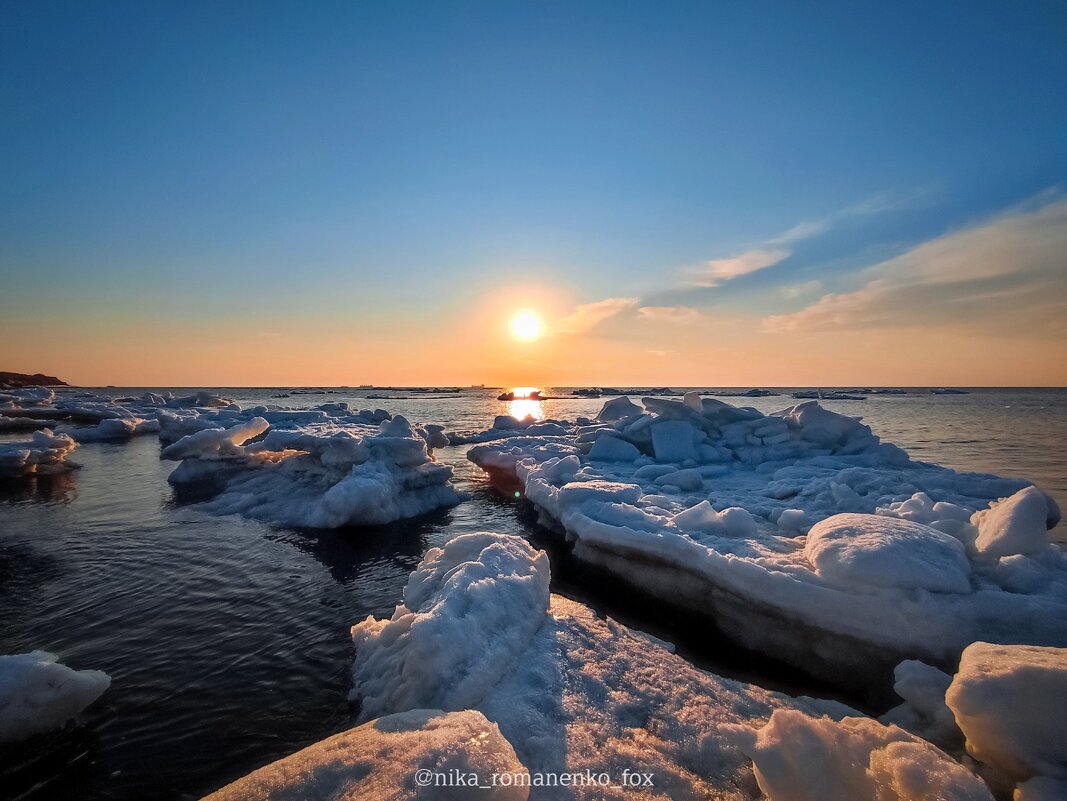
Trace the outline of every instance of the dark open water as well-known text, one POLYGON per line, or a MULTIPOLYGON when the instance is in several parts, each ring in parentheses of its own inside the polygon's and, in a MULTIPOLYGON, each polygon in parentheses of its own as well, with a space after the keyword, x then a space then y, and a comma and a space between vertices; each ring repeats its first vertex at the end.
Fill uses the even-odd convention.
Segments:
MULTIPOLYGON (((347 628, 367 615, 388 615, 425 550, 465 531, 490 529, 524 534, 550 550, 552 543, 524 505, 493 491, 459 448, 443 449, 437 457, 457 466, 457 482, 473 496, 456 508, 423 519, 372 530, 300 531, 232 518, 214 518, 175 503, 166 477, 175 464, 158 460, 159 442, 149 436, 124 445, 84 444, 75 455, 84 468, 66 476, 0 484, 0 654, 47 649, 75 668, 101 668, 113 676, 112 688, 70 730, 0 753, 0 797, 37 799, 195 799, 250 770, 351 725, 352 710, 346 700, 352 651, 347 628)), ((1067 500, 1067 390, 980 390, 961 396, 876 396, 864 402, 824 402, 829 408, 863 416, 878 434, 908 449, 914 457, 967 469, 1029 477, 1063 503, 1067 500)), ((705 667, 787 690, 832 693, 709 637, 706 630, 641 599, 632 599, 553 552, 554 588, 679 645, 679 652, 705 667)), ((344 399, 361 408, 378 407, 451 428, 485 428, 496 414, 512 412, 562 418, 596 414, 602 400, 499 403, 488 390, 447 397, 365 401, 366 390, 271 399, 279 390, 223 390, 243 403, 280 403, 300 407, 344 399)), ((734 401, 768 411, 794 402, 780 397, 734 401)))

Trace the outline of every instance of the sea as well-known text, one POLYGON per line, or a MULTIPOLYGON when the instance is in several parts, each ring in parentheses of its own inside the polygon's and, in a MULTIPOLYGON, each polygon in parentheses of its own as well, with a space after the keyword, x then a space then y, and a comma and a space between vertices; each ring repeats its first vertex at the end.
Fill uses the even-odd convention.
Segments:
MULTIPOLYGON (((698 622, 616 586, 610 579, 573 563, 525 502, 497 491, 465 457, 466 446, 439 449, 436 458, 455 466, 455 481, 470 497, 459 506, 414 520, 370 529, 303 530, 202 513, 195 504, 178 503, 166 478, 176 464, 160 461, 158 439, 147 435, 124 444, 86 443, 75 454, 81 468, 66 475, 0 482, 0 655, 39 649, 54 652, 68 666, 106 670, 113 680, 109 691, 71 727, 24 745, 0 749, 0 799, 197 799, 258 767, 353 725, 356 709, 348 698, 353 648, 348 629, 369 615, 388 616, 399 601, 407 578, 427 550, 465 532, 489 530, 520 534, 551 553, 554 591, 583 601, 602 613, 676 644, 679 653, 705 669, 787 691, 836 696, 836 692, 725 641, 698 622)), ((955 468, 1030 479, 1063 504, 1067 501, 1067 389, 969 389, 966 394, 933 394, 924 387, 904 395, 874 394, 863 400, 823 400, 825 407, 862 418, 879 436, 906 449, 913 458, 955 468)), ((262 404, 301 408, 345 400, 354 408, 383 408, 418 422, 443 424, 447 430, 483 430, 501 413, 555 420, 595 416, 606 398, 573 397, 571 388, 540 388, 545 400, 497 401, 499 389, 471 388, 449 393, 375 388, 211 388, 245 406, 262 404)), ((775 397, 722 399, 768 412, 793 404, 792 388, 777 388, 775 397)), ((91 391, 118 397, 168 388, 108 388, 91 391)), ((1067 544, 1067 526, 1059 527, 1052 538, 1067 544)), ((697 388, 710 394, 736 392, 722 388, 697 388)), ((841 698, 862 707, 864 699, 841 698)))

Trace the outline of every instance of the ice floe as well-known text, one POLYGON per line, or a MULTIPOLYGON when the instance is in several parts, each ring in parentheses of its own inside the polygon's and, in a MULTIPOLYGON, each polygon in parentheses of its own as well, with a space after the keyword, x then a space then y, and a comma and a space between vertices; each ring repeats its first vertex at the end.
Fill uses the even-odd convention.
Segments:
MULTIPOLYGON (((979 639, 1067 646, 1067 558, 1044 531, 1059 521, 1059 510, 1049 496, 1021 480, 964 473, 910 459, 901 448, 882 441, 857 418, 832 412, 812 400, 769 414, 688 393, 682 401, 648 396, 639 407, 622 397, 609 400, 597 420, 577 425, 555 424, 566 433, 536 435, 524 424, 515 436, 487 438, 468 450, 468 457, 496 477, 515 483, 538 509, 545 524, 566 534, 576 557, 599 566, 664 601, 705 614, 739 642, 829 679, 861 687, 888 675, 893 666, 909 657, 949 667, 968 644, 979 639)), ((476 431, 462 441, 480 442, 476 431)))
POLYGON ((1067 739, 1064 735, 1067 718, 1067 649, 1021 645, 1008 646, 976 642, 963 652, 959 668, 945 694, 945 700, 966 740, 967 751, 977 759, 1019 781, 1043 774, 1067 781, 1067 739))
POLYGON ((132 416, 103 419, 95 426, 73 428, 68 434, 81 443, 94 442, 120 442, 141 435, 160 432, 160 422, 156 419, 146 419, 132 416))
POLYGON ((351 421, 351 417, 366 420, 377 416, 346 415, 339 419, 320 409, 310 416, 292 412, 265 413, 226 428, 206 428, 186 435, 163 449, 160 457, 181 462, 168 479, 174 486, 207 488, 214 496, 202 506, 215 514, 239 514, 262 520, 309 527, 334 528, 349 525, 381 525, 459 503, 463 496, 451 485, 452 467, 434 461, 430 441, 440 441, 440 431, 414 427, 400 416, 377 423, 351 421))
POLYGON ((698 670, 653 638, 596 615, 583 605, 549 593, 547 559, 521 539, 500 534, 481 533, 460 536, 442 548, 430 550, 410 579, 402 602, 388 621, 369 618, 353 627, 356 649, 353 696, 361 701, 361 721, 434 702, 447 711, 473 708, 496 724, 532 777, 586 772, 611 777, 608 786, 532 787, 530 798, 542 799, 698 798, 755 799, 762 789, 772 801, 802 799, 939 799, 943 801, 988 801, 991 797, 980 779, 935 747, 896 727, 880 724, 837 702, 791 697, 698 670), (653 785, 624 786, 623 771, 649 777, 653 785), (912 793, 927 776, 926 794, 912 793))
POLYGON ((40 651, 0 657, 0 742, 23 739, 61 727, 102 695, 110 685, 110 678, 103 672, 96 670, 74 670, 58 662, 56 655, 40 651))
POLYGON ((75 466, 67 459, 79 445, 72 437, 46 430, 35 431, 28 440, 0 442, 0 478, 30 475, 46 475, 67 471, 75 466))
POLYGON ((894 726, 886 726, 869 718, 849 717, 836 721, 828 717, 816 718, 795 710, 779 709, 772 714, 769 722, 741 747, 753 760, 758 784, 769 801, 980 801, 992 801, 993 797, 987 785, 973 773, 931 744, 894 726))

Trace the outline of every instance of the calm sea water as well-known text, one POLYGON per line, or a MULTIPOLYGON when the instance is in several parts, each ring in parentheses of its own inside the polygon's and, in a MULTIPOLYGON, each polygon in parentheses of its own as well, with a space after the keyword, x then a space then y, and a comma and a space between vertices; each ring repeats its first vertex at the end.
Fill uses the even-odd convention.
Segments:
MULTIPOLYGON (((427 549, 463 532, 490 529, 523 534, 552 549, 526 506, 494 492, 460 448, 442 449, 437 457, 456 466, 459 486, 471 492, 470 501, 420 520, 368 530, 302 531, 231 518, 214 518, 176 503, 165 478, 175 464, 158 460, 158 441, 149 436, 124 445, 88 444, 76 452, 83 469, 65 476, 0 484, 0 654, 47 649, 74 667, 102 668, 113 677, 112 688, 70 730, 0 753, 0 797, 36 799, 195 799, 256 767, 352 725, 353 711, 347 701, 353 652, 347 629, 369 614, 388 615, 398 600, 407 577, 427 549)), ((976 390, 967 396, 876 396, 864 402, 825 401, 829 408, 861 416, 884 438, 905 447, 914 457, 965 469, 1029 477, 1064 503, 1067 497, 1067 390, 976 390)), ((628 623, 679 643, 679 652, 706 667, 776 687, 830 693, 830 689, 798 684, 790 673, 714 641, 673 613, 618 591, 602 577, 586 574, 553 550, 554 587, 628 623)), ((243 403, 277 403, 300 407, 345 399, 358 408, 378 407, 451 428, 484 428, 501 412, 563 418, 596 414, 603 401, 578 399, 507 403, 495 401, 495 391, 466 391, 458 396, 365 400, 366 390, 270 398, 281 390, 221 390, 243 403)), ((775 397, 735 401, 769 411, 793 401, 775 397)))

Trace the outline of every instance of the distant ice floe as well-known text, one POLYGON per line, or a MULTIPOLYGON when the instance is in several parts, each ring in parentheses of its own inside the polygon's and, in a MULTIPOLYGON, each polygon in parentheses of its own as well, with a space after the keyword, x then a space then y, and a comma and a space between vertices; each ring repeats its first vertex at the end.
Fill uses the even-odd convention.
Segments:
POLYGON ((463 497, 451 484, 452 468, 433 459, 432 449, 449 445, 440 425, 416 426, 383 410, 354 410, 344 402, 324 403, 312 409, 246 408, 206 390, 182 397, 146 393, 138 397, 106 398, 85 393, 62 394, 18 390, 4 395, 11 407, 3 419, 43 421, 57 429, 35 432, 27 442, 0 443, 0 477, 63 471, 73 466, 66 458, 82 442, 124 442, 136 436, 156 433, 163 444, 162 458, 181 462, 169 478, 173 485, 212 495, 203 508, 218 514, 240 514, 260 520, 301 526, 333 528, 350 525, 381 525, 459 503, 463 497))
POLYGON ((51 388, 25 388, 0 393, 0 432, 50 427, 58 435, 68 437, 77 443, 102 442, 124 442, 136 436, 161 432, 162 418, 170 410, 174 410, 175 416, 193 418, 209 410, 228 409, 235 415, 241 414, 239 406, 208 391, 180 398, 148 392, 137 398, 109 398, 85 392, 63 391, 58 394, 51 388))
POLYGON ((448 444, 459 445, 493 441, 520 436, 540 437, 549 436, 564 436, 569 428, 569 423, 552 420, 538 421, 530 415, 520 420, 508 415, 500 415, 495 418, 492 426, 485 431, 452 432, 445 434, 448 444))
POLYGON ((400 416, 369 423, 380 415, 357 413, 332 417, 322 409, 306 414, 299 412, 267 412, 227 428, 206 428, 186 435, 164 448, 160 457, 181 462, 168 479, 174 486, 209 486, 214 495, 202 508, 217 514, 239 514, 261 520, 308 527, 334 528, 349 525, 381 525, 459 503, 463 496, 450 484, 453 469, 432 459, 432 445, 442 441, 439 427, 419 428, 400 416))
POLYGON ((379 718, 329 738, 261 768, 206 797, 205 801, 339 801, 343 799, 453 799, 476 798, 491 801, 526 801, 530 787, 520 778, 529 775, 496 725, 474 710, 446 713, 439 710, 413 710, 379 718), (445 777, 478 775, 486 778, 487 788, 420 786, 414 779, 421 769, 445 777), (509 784, 488 785, 492 775, 515 777, 509 784))
POLYGON ((624 799, 633 797, 683 799, 755 799, 763 792, 772 801, 847 799, 991 801, 991 793, 977 776, 935 746, 897 727, 876 722, 837 702, 795 698, 698 670, 653 638, 597 616, 586 606, 549 593, 548 559, 519 538, 493 533, 463 535, 429 552, 409 580, 402 602, 388 620, 370 617, 352 628, 356 646, 353 698, 360 701, 360 721, 431 704, 447 711, 477 710, 500 729, 531 776, 585 773, 611 775, 611 786, 532 787, 531 799, 624 799), (651 776, 655 786, 628 787, 621 784, 622 770, 651 776))
POLYGON ((863 687, 906 658, 948 666, 975 640, 1067 646, 1067 556, 1049 541, 1047 530, 1059 522, 1060 512, 1050 497, 1025 481, 965 473, 911 460, 902 449, 881 440, 858 419, 830 411, 810 400, 769 415, 689 393, 682 401, 647 396, 640 407, 624 396, 607 401, 597 420, 577 425, 554 424, 565 433, 532 434, 530 423, 465 434, 461 440, 476 443, 467 456, 489 472, 521 487, 546 524, 563 532, 578 558, 597 565, 660 599, 713 617, 717 625, 741 643, 831 680, 863 687))
POLYGON ((0 657, 0 742, 20 740, 61 727, 102 695, 110 685, 110 679, 105 673, 95 670, 77 671, 59 663, 55 655, 41 651, 0 657))

